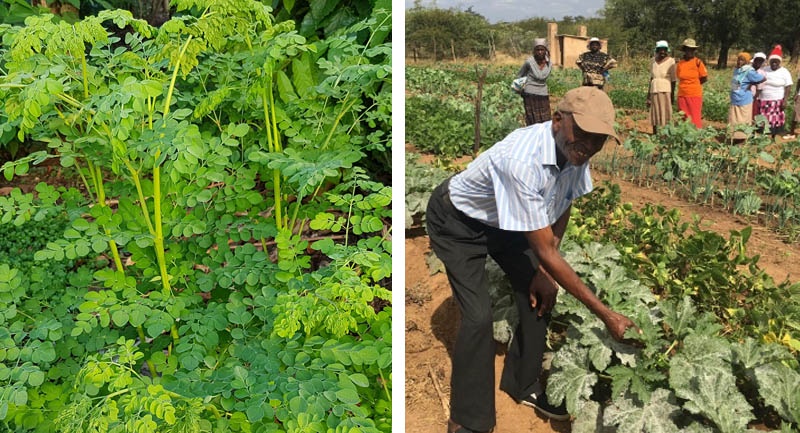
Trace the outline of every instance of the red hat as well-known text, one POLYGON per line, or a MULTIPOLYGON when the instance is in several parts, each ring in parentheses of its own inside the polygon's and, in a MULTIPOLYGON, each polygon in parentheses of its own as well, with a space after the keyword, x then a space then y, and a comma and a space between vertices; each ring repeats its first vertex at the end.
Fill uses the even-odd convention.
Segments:
POLYGON ((770 53, 769 60, 771 60, 774 58, 781 60, 782 58, 782 49, 781 45, 777 44, 770 53))

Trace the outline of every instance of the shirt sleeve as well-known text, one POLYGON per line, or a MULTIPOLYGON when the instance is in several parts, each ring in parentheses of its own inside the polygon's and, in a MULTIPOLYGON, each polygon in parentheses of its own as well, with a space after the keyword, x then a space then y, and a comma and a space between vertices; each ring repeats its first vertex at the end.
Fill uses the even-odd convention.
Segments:
POLYGON ((751 84, 755 84, 761 81, 763 78, 761 75, 754 70, 750 69, 747 73, 745 80, 746 82, 751 84))
POLYGON ((498 224, 500 229, 512 231, 532 231, 544 228, 549 225, 545 200, 541 193, 545 177, 541 167, 537 167, 512 158, 505 158, 499 162, 497 175, 494 184, 495 195, 498 217, 498 224))
POLYGON ((785 86, 791 86, 793 83, 791 73, 787 70, 789 69, 785 69, 785 86))
POLYGON ((701 60, 698 69, 699 78, 700 77, 708 77, 708 72, 705 64, 701 60))
POLYGON ((526 76, 529 66, 529 62, 526 60, 523 64, 518 74, 518 78, 520 78, 526 76))

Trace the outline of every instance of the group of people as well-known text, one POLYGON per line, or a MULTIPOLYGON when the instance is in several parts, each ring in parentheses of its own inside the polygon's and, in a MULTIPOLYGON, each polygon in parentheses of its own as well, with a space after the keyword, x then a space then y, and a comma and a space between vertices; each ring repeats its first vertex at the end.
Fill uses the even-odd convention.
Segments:
MULTIPOLYGON (((792 82, 791 74, 782 64, 782 50, 779 44, 772 51, 768 57, 761 51, 752 56, 747 52, 739 53, 731 81, 729 118, 728 123, 734 141, 743 141, 746 137, 739 125, 751 125, 757 115, 764 115, 773 138, 784 132, 787 121, 785 113, 790 102, 792 82)), ((674 105, 696 128, 702 128, 703 86, 708 78, 708 71, 704 62, 696 56, 698 45, 694 39, 686 38, 680 46, 682 56, 677 60, 670 55, 671 51, 667 40, 656 41, 653 60, 650 67, 650 79, 646 102, 649 110, 649 118, 654 134, 672 120, 674 105)), ((533 56, 526 60, 519 72, 518 77, 526 77, 526 84, 521 90, 525 112, 526 126, 551 120, 549 97, 546 81, 552 69, 545 38, 535 39, 533 56)), ((602 90, 608 80, 608 71, 617 65, 616 60, 601 50, 601 41, 597 38, 591 38, 587 46, 588 50, 579 56, 576 63, 583 73, 582 85, 596 87, 602 90)), ((796 105, 789 129, 782 137, 786 140, 795 140, 794 129, 800 120, 800 76, 796 94, 792 100, 796 105)))
MULTIPOLYGON (((520 90, 523 100, 526 126, 551 120, 549 94, 546 82, 552 70, 549 51, 546 39, 537 37, 534 41, 533 56, 527 59, 523 64, 518 74, 519 78, 526 77, 525 83, 520 90)), ((595 86, 602 91, 609 77, 609 70, 617 66, 617 61, 605 52, 601 51, 601 40, 596 37, 591 37, 587 45, 588 51, 579 55, 576 64, 583 73, 583 86, 595 86)))
MULTIPOLYGON (((782 133, 786 123, 785 111, 791 95, 792 79, 790 72, 782 65, 782 50, 779 44, 771 51, 769 58, 761 51, 752 56, 747 52, 740 52, 737 56, 736 66, 731 76, 730 105, 728 123, 734 142, 742 141, 747 137, 739 125, 751 125, 757 115, 764 115, 772 137, 782 133)), ((651 76, 647 102, 654 133, 671 120, 676 80, 678 84, 677 101, 678 107, 698 129, 702 126, 703 84, 707 81, 708 73, 703 61, 696 57, 697 43, 692 39, 685 39, 680 47, 683 55, 677 62, 669 55, 670 49, 667 41, 656 41, 654 60, 651 64, 651 76)), ((787 140, 795 139, 794 131, 800 110, 796 109, 789 131, 782 137, 787 140)), ((800 99, 795 97, 796 104, 800 99)))

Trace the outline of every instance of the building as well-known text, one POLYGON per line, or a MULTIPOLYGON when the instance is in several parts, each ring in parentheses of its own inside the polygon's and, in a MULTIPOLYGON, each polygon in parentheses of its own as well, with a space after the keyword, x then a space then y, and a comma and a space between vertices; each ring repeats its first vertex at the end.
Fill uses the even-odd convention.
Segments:
MULTIPOLYGON (((577 68, 576 61, 579 55, 587 50, 588 42, 590 38, 587 34, 587 26, 579 26, 578 35, 558 35, 558 23, 548 23, 547 36, 551 58, 551 61, 554 66, 560 66, 566 68, 577 68)), ((602 50, 608 53, 607 48, 608 40, 600 38, 602 45, 602 50)))

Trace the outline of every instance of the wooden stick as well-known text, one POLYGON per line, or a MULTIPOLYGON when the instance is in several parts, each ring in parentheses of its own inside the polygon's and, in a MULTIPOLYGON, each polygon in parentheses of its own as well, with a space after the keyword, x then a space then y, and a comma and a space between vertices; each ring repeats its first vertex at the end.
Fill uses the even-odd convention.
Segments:
POLYGON ((442 392, 435 374, 432 369, 430 364, 428 364, 429 374, 431 378, 436 392, 440 400, 445 416, 449 416, 449 405, 450 407, 449 398, 445 397, 442 392))

